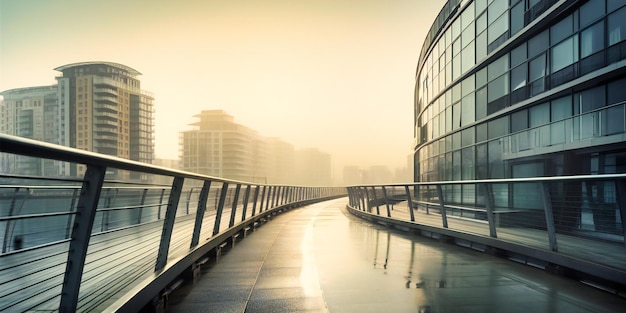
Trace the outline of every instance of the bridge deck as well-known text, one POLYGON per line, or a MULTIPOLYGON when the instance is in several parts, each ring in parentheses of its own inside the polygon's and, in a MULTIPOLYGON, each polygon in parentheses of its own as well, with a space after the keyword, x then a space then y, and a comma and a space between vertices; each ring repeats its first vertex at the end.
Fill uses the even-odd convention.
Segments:
POLYGON ((279 215, 239 243, 203 272, 197 284, 183 287, 170 298, 168 312, 394 312, 618 312, 626 306, 626 299, 589 287, 578 282, 547 274, 543 271, 478 252, 420 237, 411 237, 403 233, 373 225, 351 216, 342 209, 347 202, 345 198, 312 205, 279 215))

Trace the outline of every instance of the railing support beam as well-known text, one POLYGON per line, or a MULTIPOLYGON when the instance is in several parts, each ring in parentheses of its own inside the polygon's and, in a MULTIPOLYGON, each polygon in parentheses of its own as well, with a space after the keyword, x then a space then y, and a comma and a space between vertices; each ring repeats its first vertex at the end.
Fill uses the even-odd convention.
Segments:
POLYGON ((389 204, 386 188, 385 186, 382 186, 382 191, 384 199, 386 206, 387 213, 387 217, 391 217, 390 205, 389 204))
POLYGON ((447 228, 448 228, 447 213, 446 214, 445 203, 444 194, 441 185, 436 185, 437 192, 439 200, 441 219, 442 217, 442 227, 447 228))
POLYGON ((482 189, 485 199, 486 210, 488 223, 489 227, 490 237, 497 238, 496 228, 494 214, 494 202, 492 189, 490 184, 479 184, 482 189))
POLYGON ((549 182, 542 182, 540 190, 541 190, 541 194, 544 206, 544 210, 549 244, 550 249, 555 252, 559 251, 558 250, 556 235, 552 206, 549 186, 549 182))
POLYGON ((409 186, 407 185, 405 185, 405 190, 407 202, 408 210, 409 210, 410 220, 411 222, 415 222, 415 219, 413 206, 412 199, 409 186))
POLYGON ((68 255, 61 294, 59 311, 65 313, 76 312, 80 286, 88 248, 97 207, 106 172, 106 167, 102 166, 88 165, 85 173, 80 196, 78 202, 72 230, 70 240, 68 255))
POLYGON ((173 181, 164 220, 157 258, 155 267, 155 271, 159 271, 164 268, 167 262, 168 253, 176 215, 176 213, 183 187, 184 177, 176 176, 173 181))
POLYGON ((206 206, 208 198, 211 182, 210 180, 205 180, 201 189, 198 201, 198 205, 196 213, 194 228, 191 241, 190 248, 192 248, 198 245, 202 226, 203 218, 206 210, 206 206))
POLYGON ((222 215, 226 197, 227 197, 228 187, 228 183, 224 182, 221 191, 218 206, 216 212, 215 222, 213 230, 213 236, 217 235, 219 233, 221 220, 222 215))

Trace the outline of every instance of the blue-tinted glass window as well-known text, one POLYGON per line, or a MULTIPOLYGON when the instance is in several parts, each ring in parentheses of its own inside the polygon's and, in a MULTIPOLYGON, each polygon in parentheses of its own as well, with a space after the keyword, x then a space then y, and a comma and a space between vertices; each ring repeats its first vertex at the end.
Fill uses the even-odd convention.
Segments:
POLYGON ((581 58, 583 58, 593 54, 603 49, 604 49, 604 22, 599 22, 588 28, 582 31, 580 35, 580 48, 581 58))
POLYGON ((608 16, 607 26, 608 28, 608 40, 609 46, 620 42, 626 39, 626 7, 625 7, 608 16))
POLYGON ((572 103, 571 96, 567 96, 557 99, 553 100, 551 103, 551 121, 553 122, 562 120, 572 116, 572 103))
POLYGON ((573 18, 571 14, 550 28, 550 39, 553 44, 557 43, 566 38, 572 35, 573 31, 573 18))
POLYGON ((622 6, 626 5, 626 0, 608 0, 607 5, 607 12, 611 12, 617 9, 622 7, 622 6))
POLYGON ((574 95, 574 110, 575 114, 585 113, 602 107, 606 105, 606 100, 605 85, 604 85, 588 89, 574 95))
POLYGON ((500 98, 509 93, 509 89, 508 80, 508 75, 506 74, 492 81, 488 85, 488 102, 491 102, 500 98))
POLYGON ((532 82, 536 80, 545 76, 546 70, 546 65, 545 54, 534 59, 529 62, 529 81, 532 82))
POLYGON ((521 88, 525 86, 526 85, 527 75, 527 66, 525 63, 515 68, 511 71, 511 90, 516 90, 521 88))
POLYGON ((608 104, 613 104, 622 102, 626 101, 626 77, 618 80, 610 82, 607 87, 608 89, 608 104))
POLYGON ((511 133, 512 133, 523 130, 528 128, 528 114, 527 110, 522 110, 511 114, 511 133))
POLYGON ((508 116, 505 116, 492 121, 488 122, 488 135, 489 139, 492 139, 500 137, 505 135, 509 133, 509 131, 508 116))
POLYGON ((514 67, 526 61, 527 59, 526 43, 524 43, 512 50, 510 54, 511 63, 511 67, 514 67))
POLYGON ((496 78, 505 73, 508 69, 508 55, 505 55, 494 61, 488 65, 488 80, 490 81, 496 78))
POLYGON ((524 2, 523 1, 512 7, 510 13, 511 33, 511 37, 512 36, 522 29, 524 26, 524 2))
POLYGON ((542 104, 533 106, 529 110, 529 125, 531 128, 534 127, 549 124, 550 120, 550 103, 544 103, 542 104))
POLYGON ((549 41, 548 30, 546 30, 532 38, 528 41, 528 57, 531 58, 537 55, 546 50, 549 46, 549 41))
POLYGON ((605 12, 605 0, 589 0, 588 2, 581 6, 579 10, 580 14, 579 16, 580 20, 580 27, 582 28, 590 24, 600 18, 604 16, 605 12))
POLYGON ((551 69, 553 73, 572 64, 578 60, 578 36, 572 36, 552 48, 551 57, 551 69))

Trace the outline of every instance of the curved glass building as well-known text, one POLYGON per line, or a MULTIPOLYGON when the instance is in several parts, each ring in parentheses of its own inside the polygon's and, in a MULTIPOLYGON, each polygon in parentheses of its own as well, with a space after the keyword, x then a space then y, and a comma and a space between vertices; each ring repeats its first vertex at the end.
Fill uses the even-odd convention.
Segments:
MULTIPOLYGON (((626 0, 621 0, 449 0, 438 15, 423 45, 416 73, 414 145, 415 181, 440 181, 615 173, 626 173, 625 103, 626 99, 626 0)), ((463 198, 472 201, 473 191, 464 192, 463 198)))

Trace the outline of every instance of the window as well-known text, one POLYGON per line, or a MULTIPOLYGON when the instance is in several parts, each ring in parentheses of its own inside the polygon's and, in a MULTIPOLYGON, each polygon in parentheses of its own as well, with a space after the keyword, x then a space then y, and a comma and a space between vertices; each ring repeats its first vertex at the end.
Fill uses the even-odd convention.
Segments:
POLYGON ((580 39, 580 47, 581 58, 584 58, 597 52, 604 48, 604 23, 600 22, 592 26, 581 32, 580 39))
POLYGON ((571 14, 550 28, 550 39, 553 44, 557 43, 566 38, 572 35, 573 31, 573 18, 571 14))
POLYGON ((551 59, 551 69, 552 73, 553 73, 570 65, 577 61, 578 61, 578 43, 577 36, 572 36, 552 48, 551 59))
POLYGON ((591 0, 581 6, 579 10, 580 14, 580 28, 584 27, 590 24, 605 14, 605 0, 591 0))
POLYGON ((521 1, 511 9, 510 13, 511 35, 512 36, 522 29, 524 26, 524 3, 525 2, 521 1))
POLYGON ((516 90, 525 87, 526 83, 527 75, 527 68, 526 64, 522 64, 511 71, 511 91, 516 90))
POLYGON ((608 40, 609 45, 613 45, 622 41, 626 38, 626 8, 623 8, 608 16, 608 22, 607 20, 608 30, 608 40))

